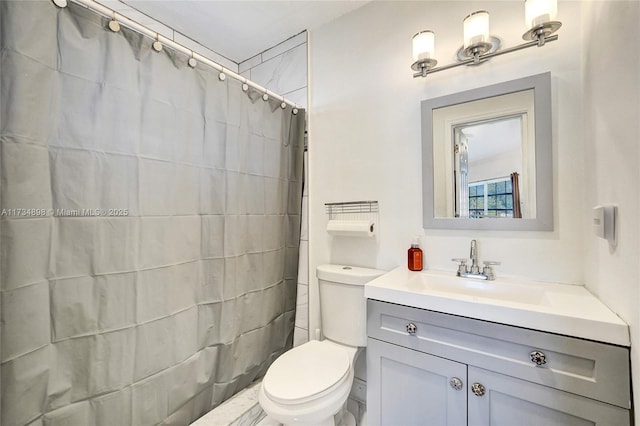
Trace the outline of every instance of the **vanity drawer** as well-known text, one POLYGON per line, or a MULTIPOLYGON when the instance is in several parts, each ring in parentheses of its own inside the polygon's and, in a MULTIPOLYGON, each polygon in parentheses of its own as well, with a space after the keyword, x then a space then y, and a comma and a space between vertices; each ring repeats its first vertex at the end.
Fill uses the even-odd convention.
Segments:
POLYGON ((367 305, 367 333, 369 337, 493 371, 609 403, 626 409, 630 409, 630 361, 628 348, 602 343, 447 314, 368 299, 367 305), (542 363, 539 367, 531 358, 534 357, 542 363))

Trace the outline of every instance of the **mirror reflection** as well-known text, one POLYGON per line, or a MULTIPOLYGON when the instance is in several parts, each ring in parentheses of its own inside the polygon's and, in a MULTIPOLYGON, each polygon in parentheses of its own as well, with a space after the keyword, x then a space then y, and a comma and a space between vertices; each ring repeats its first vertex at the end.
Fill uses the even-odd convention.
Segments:
POLYGON ((454 127, 454 167, 455 217, 483 218, 488 217, 503 217, 522 218, 519 183, 522 172, 522 115, 512 117, 500 118, 484 122, 459 125, 454 127))
POLYGON ((535 136, 527 130, 534 128, 533 89, 433 110, 434 128, 433 141, 434 159, 440 159, 441 169, 437 178, 434 212, 436 217, 480 219, 487 218, 535 218, 535 136))

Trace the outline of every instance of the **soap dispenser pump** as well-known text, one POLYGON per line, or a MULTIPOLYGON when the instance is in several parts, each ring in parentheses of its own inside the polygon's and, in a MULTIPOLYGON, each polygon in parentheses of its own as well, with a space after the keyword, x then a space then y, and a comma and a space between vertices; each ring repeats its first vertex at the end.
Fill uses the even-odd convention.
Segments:
POLYGON ((411 271, 421 271, 423 268, 423 253, 420 247, 419 243, 419 239, 420 238, 416 237, 410 247, 408 251, 408 269, 411 271))

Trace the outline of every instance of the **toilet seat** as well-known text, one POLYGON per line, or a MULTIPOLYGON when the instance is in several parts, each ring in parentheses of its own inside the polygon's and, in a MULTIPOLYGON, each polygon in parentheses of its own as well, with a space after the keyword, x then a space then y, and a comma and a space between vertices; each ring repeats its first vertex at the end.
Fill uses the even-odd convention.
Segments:
POLYGON ((351 360, 347 351, 337 345, 313 340, 290 350, 279 357, 269 368, 262 383, 265 394, 273 401, 282 404, 299 404, 315 400, 330 393, 349 379, 351 360))

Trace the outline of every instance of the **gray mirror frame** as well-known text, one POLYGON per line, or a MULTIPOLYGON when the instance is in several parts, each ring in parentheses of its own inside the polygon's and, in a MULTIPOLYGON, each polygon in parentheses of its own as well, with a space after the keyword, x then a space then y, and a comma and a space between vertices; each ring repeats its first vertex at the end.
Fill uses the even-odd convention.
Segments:
POLYGON ((553 231, 553 183, 552 138, 551 83, 550 72, 527 77, 426 100, 421 102, 422 130, 423 219, 424 229, 460 229, 522 231, 553 231), (451 218, 439 218, 434 216, 433 141, 433 110, 439 108, 526 90, 534 89, 536 189, 536 217, 531 219, 496 218, 488 219, 451 218))

